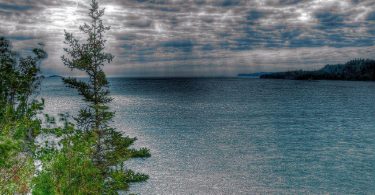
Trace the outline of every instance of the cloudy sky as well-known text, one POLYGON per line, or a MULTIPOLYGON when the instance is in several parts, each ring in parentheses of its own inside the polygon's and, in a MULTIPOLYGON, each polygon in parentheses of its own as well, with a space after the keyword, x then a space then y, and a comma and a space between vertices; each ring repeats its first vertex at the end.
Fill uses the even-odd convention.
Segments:
MULTIPOLYGON (((108 43, 107 49, 116 56, 114 62, 106 67, 106 73, 115 76, 233 76, 238 74, 262 71, 278 71, 300 69, 315 69, 329 63, 342 63, 353 58, 375 58, 375 0, 370 0, 98 0, 102 7, 107 9, 104 22, 113 28, 107 34, 108 43)), ((63 54, 64 29, 70 32, 76 33, 79 25, 87 20, 87 10, 91 0, 0 0, 0 36, 5 36, 12 40, 14 49, 25 51, 39 42, 44 42, 49 58, 42 63, 44 74, 57 74, 68 75, 77 74, 64 67, 59 57, 63 54)))

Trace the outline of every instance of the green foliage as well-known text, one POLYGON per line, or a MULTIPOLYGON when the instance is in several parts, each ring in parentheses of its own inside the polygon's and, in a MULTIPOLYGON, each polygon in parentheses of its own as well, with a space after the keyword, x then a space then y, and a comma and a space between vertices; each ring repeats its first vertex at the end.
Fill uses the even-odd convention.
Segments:
POLYGON ((9 41, 4 38, 0 38, 0 134, 0 194, 17 194, 15 193, 25 194, 31 190, 31 180, 35 171, 34 162, 34 155, 35 147, 34 140, 40 134, 41 122, 35 117, 43 108, 44 102, 33 101, 31 97, 39 86, 42 78, 39 73, 39 62, 47 56, 42 48, 38 48, 32 49, 34 56, 21 57, 11 50, 11 45, 9 41))
POLYGON ((0 155, 1 153, 0 160, 0 167, 8 168, 12 166, 13 165, 8 163, 10 163, 8 159, 12 157, 12 156, 16 156, 19 151, 20 145, 17 141, 14 140, 4 136, 1 136, 0 139, 0 155))
POLYGON ((104 63, 110 63, 113 58, 111 54, 104 52, 106 41, 103 34, 110 28, 103 25, 101 18, 104 14, 104 10, 100 10, 97 1, 93 0, 89 14, 91 20, 91 24, 85 24, 79 28, 87 37, 86 43, 82 43, 70 33, 65 33, 65 43, 70 47, 64 49, 68 56, 62 56, 63 63, 73 70, 84 71, 89 77, 88 82, 74 78, 63 78, 64 84, 77 90, 87 104, 86 108, 80 110, 78 116, 74 118, 76 123, 72 123, 68 114, 61 114, 58 119, 45 114, 44 123, 36 117, 41 115, 44 107, 44 100, 36 101, 33 96, 37 91, 43 78, 40 74, 39 63, 48 56, 40 43, 39 48, 32 49, 33 56, 20 57, 16 52, 12 51, 10 42, 4 38, 0 38, 0 101, 0 194, 26 194, 31 192, 38 195, 51 194, 118 194, 118 190, 128 190, 130 183, 146 181, 149 176, 124 168, 124 161, 133 158, 143 158, 151 156, 149 149, 145 148, 137 149, 129 148, 137 139, 124 136, 109 125, 114 115, 108 104, 113 100, 109 95, 109 84, 103 69, 104 63), (44 144, 37 144, 35 139, 39 136, 53 136, 56 140, 56 144, 46 139, 44 144), (42 167, 35 167, 34 162, 40 162, 42 167))
POLYGON ((319 70, 315 71, 297 71, 281 72, 263 75, 262 74, 261 78, 282 79, 307 80, 350 80, 371 81, 375 81, 375 60, 365 59, 356 59, 348 62, 344 64, 331 65, 327 65, 323 68, 319 70))
POLYGON ((132 149, 130 150, 132 154, 132 157, 135 158, 140 158, 151 157, 151 154, 149 149, 147 148, 142 148, 138 150, 134 149, 132 149))
MULTIPOLYGON (((0 81, 0 100, 4 104, 12 105, 21 104, 27 104, 27 102, 32 93, 40 86, 40 82, 42 78, 40 74, 39 64, 41 60, 47 57, 47 55, 42 48, 36 48, 32 50, 34 56, 21 57, 17 58, 17 54, 11 50, 11 45, 9 41, 4 38, 0 38, 0 77, 2 78, 0 81)), ((40 47, 44 46, 41 43, 40 47)), ((19 108, 21 109, 25 107, 24 106, 19 108)))
POLYGON ((100 170, 94 165, 90 155, 91 151, 90 146, 94 140, 89 140, 92 138, 87 134, 80 133, 70 136, 68 136, 60 141, 63 145, 62 150, 52 149, 48 152, 41 151, 40 155, 41 159, 44 159, 43 164, 43 169, 34 180, 34 185, 33 194, 97 194, 103 191, 103 184, 105 179, 101 174, 100 170))
POLYGON ((135 173, 134 171, 130 170, 119 169, 119 170, 112 171, 110 174, 111 178, 110 181, 107 182, 107 187, 106 191, 111 193, 115 192, 119 189, 126 190, 128 190, 129 186, 129 183, 134 182, 141 182, 145 181, 150 177, 147 175, 139 173, 135 173))
POLYGON ((31 179, 34 173, 33 152, 35 147, 33 141, 38 132, 38 128, 40 128, 38 120, 34 120, 28 117, 24 117, 20 119, 14 120, 7 114, 8 121, 5 120, 1 122, 0 141, 0 194, 26 193, 30 190, 30 185, 31 179))
POLYGON ((82 43, 70 33, 65 32, 65 43, 69 46, 65 50, 67 56, 62 56, 62 60, 65 65, 73 70, 84 71, 88 77, 88 81, 71 78, 63 78, 64 83, 68 86, 77 90, 87 104, 85 108, 80 110, 78 116, 74 117, 77 128, 68 121, 68 116, 60 115, 65 127, 54 127, 57 123, 55 119, 46 115, 47 128, 41 129, 44 134, 52 134, 60 138, 61 148, 47 145, 39 150, 37 154, 43 165, 43 169, 34 180, 33 194, 117 194, 119 190, 128 190, 129 183, 146 181, 149 176, 123 168, 123 162, 131 158, 141 158, 150 157, 150 152, 146 147, 139 150, 129 148, 137 139, 125 137, 109 125, 114 115, 108 104, 113 100, 109 95, 109 83, 102 68, 106 63, 110 63, 114 59, 112 55, 104 51, 106 41, 103 34, 111 28, 103 25, 101 18, 104 14, 104 10, 99 9, 97 1, 93 0, 89 14, 91 20, 91 24, 85 24, 79 28, 87 37, 86 41, 82 43))

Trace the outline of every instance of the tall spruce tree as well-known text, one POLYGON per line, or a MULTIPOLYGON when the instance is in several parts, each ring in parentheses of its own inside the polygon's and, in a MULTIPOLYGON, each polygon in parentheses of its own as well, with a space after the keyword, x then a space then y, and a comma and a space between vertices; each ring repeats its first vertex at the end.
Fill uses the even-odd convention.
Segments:
POLYGON ((102 67, 113 60, 113 55, 105 52, 105 45, 106 41, 104 37, 105 32, 111 29, 109 26, 104 26, 101 18, 104 14, 104 9, 99 9, 98 1, 92 0, 89 15, 92 23, 80 26, 80 31, 87 36, 87 40, 83 43, 71 33, 65 32, 65 43, 69 47, 64 49, 68 56, 62 56, 63 63, 72 70, 77 70, 85 72, 88 76, 88 80, 73 78, 64 78, 63 80, 66 85, 77 90, 88 106, 80 110, 78 116, 75 118, 78 128, 90 135, 96 140, 93 147, 92 158, 93 162, 100 170, 106 182, 105 189, 109 192, 118 190, 127 189, 128 183, 131 182, 143 181, 148 179, 147 175, 135 173, 130 170, 124 170, 122 163, 130 158, 143 157, 149 157, 150 155, 148 148, 142 148, 139 150, 129 148, 137 138, 124 137, 120 132, 109 126, 115 113, 110 111, 108 104, 113 100, 109 95, 109 84, 102 67))

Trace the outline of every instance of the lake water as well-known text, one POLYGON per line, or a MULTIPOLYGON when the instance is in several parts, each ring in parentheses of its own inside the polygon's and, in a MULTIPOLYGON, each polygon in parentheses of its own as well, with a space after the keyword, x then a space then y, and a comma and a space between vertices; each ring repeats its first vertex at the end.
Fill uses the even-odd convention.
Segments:
MULTIPOLYGON (((112 108, 116 111, 115 126, 128 135, 138 137, 136 147, 146 146, 151 149, 152 157, 145 160, 133 160, 127 162, 128 167, 149 174, 149 182, 132 185, 131 192, 143 194, 318 194, 375 194, 375 82, 316 81, 261 80, 257 79, 110 79, 113 101, 112 108)), ((82 104, 81 99, 74 90, 64 87, 59 78, 45 79, 41 94, 46 100, 46 112, 53 114, 64 112, 75 113, 82 104)))

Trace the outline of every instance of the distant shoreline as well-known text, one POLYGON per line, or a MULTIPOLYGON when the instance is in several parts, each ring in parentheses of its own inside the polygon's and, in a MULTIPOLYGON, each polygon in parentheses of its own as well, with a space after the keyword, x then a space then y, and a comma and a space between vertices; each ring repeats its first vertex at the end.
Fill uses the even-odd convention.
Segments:
POLYGON ((375 81, 375 60, 367 59, 358 59, 347 62, 345 64, 327 65, 321 69, 314 71, 303 71, 303 70, 283 72, 279 72, 267 74, 264 74, 259 77, 262 79, 276 79, 299 80, 334 80, 357 81, 375 81))
POLYGON ((51 76, 47 76, 47 78, 64 78, 62 76, 58 75, 49 75, 51 76))

